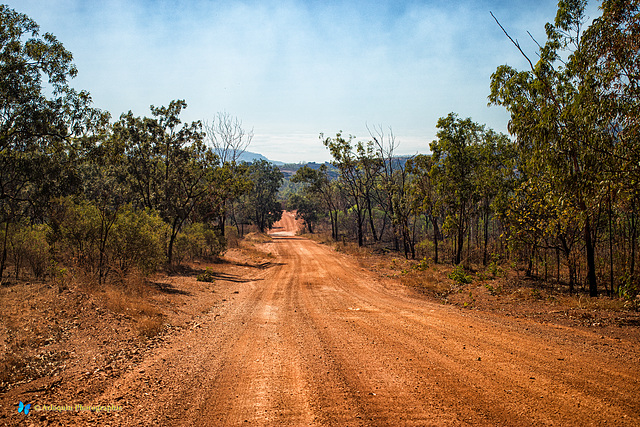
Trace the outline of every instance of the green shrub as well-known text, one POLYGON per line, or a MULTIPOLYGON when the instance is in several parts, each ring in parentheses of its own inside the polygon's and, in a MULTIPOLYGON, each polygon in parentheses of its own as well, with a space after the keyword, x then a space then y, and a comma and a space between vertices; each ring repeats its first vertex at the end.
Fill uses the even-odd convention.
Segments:
POLYGON ((206 282, 214 282, 215 280, 214 272, 212 268, 207 267, 204 272, 198 275, 197 277, 197 281, 206 282))
POLYGON ((178 265, 182 264, 185 260, 192 260, 201 257, 206 243, 204 237, 202 224, 198 223, 183 227, 182 231, 178 233, 175 239, 173 251, 173 261, 178 265))
POLYGON ((177 264, 181 264, 184 260, 205 259, 217 259, 226 249, 226 243, 224 237, 220 235, 219 231, 203 223, 194 223, 183 227, 183 230, 176 236, 176 240, 174 244, 174 259, 177 264))
POLYGON ((208 227, 203 231, 206 245, 208 252, 208 256, 214 258, 218 258, 223 255, 227 248, 227 243, 225 237, 220 234, 219 230, 208 227))
POLYGON ((417 264, 413 266, 413 268, 419 271, 424 271, 428 269, 429 267, 429 260, 425 257, 423 257, 417 264))
POLYGON ((448 277, 453 280, 457 284, 468 284, 472 282, 471 276, 467 275, 462 265, 460 264, 455 266, 453 270, 448 277))
POLYGON ((56 255, 67 264, 75 264, 91 272, 97 266, 99 257, 99 247, 101 228, 100 212, 96 206, 90 202, 84 200, 77 202, 70 197, 54 199, 50 207, 51 212, 49 225, 51 229, 50 240, 56 255))
POLYGON ((487 271, 494 277, 496 277, 502 275, 503 271, 502 270, 498 265, 496 261, 492 261, 487 267, 487 271))
POLYGON ((165 253, 166 237, 168 233, 168 226, 155 212, 148 210, 135 210, 128 206, 120 212, 111 231, 107 246, 111 260, 123 274, 133 268, 140 270, 144 274, 150 274, 166 261, 165 253))
POLYGON ((28 265, 33 275, 37 278, 43 278, 46 274, 51 261, 50 247, 46 237, 49 229, 44 223, 32 226, 24 225, 20 227, 12 237, 11 246, 15 269, 16 278, 18 278, 19 272, 24 263, 28 265))
POLYGON ((485 284, 485 287, 489 292, 492 296, 500 295, 502 292, 503 291, 502 286, 498 286, 494 288, 493 286, 489 284, 485 284))

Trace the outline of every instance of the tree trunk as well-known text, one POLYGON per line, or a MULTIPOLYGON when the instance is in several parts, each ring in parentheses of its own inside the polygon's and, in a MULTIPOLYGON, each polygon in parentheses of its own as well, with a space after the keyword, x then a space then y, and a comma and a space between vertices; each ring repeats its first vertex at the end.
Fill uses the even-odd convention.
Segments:
POLYGON ((336 242, 338 239, 338 226, 337 222, 338 212, 336 211, 331 211, 330 209, 330 218, 332 229, 332 237, 336 242))
POLYGON ((167 259, 168 265, 172 265, 173 255, 173 249, 176 237, 177 237, 178 231, 178 219, 177 217, 174 221, 170 238, 167 254, 167 259))
POLYGON ((587 277, 589 286, 589 293, 590 297, 597 297, 598 294, 595 261, 595 252, 594 243, 592 239, 590 221, 587 217, 585 224, 585 239, 587 262, 588 269, 587 273, 587 277))
POLYGON ((375 230, 374 221, 372 216, 372 212, 371 203, 369 199, 369 197, 367 197, 367 208, 369 219, 372 234, 374 242, 378 242, 378 237, 375 230))
POLYGON ((560 281, 560 252, 559 248, 556 247, 556 281, 559 285, 560 281))
POLYGON ((529 259, 527 264, 527 268, 525 272, 525 276, 528 277, 532 277, 533 265, 533 259, 535 255, 535 245, 534 247, 531 254, 529 255, 529 259))
POLYGON ((462 255, 464 239, 464 229, 461 223, 458 228, 457 239, 457 244, 455 258, 455 264, 458 265, 461 263, 461 259, 462 255))
POLYGON ((483 266, 487 267, 486 266, 488 261, 488 245, 489 223, 489 216, 488 212, 485 212, 484 217, 483 229, 484 234, 483 261, 483 266))
POLYGON ((7 255, 7 248, 9 229, 9 221, 6 221, 5 225, 5 229, 2 256, 0 262, 0 281, 2 279, 5 267, 7 255))
POLYGON ((362 215, 360 210, 356 210, 357 218, 357 230, 358 244, 360 248, 364 245, 363 236, 363 224, 364 220, 362 217, 362 215))
POLYGON ((609 239, 610 271, 610 288, 609 293, 612 298, 614 294, 614 277, 613 254, 613 248, 612 221, 611 193, 610 185, 609 187, 608 208, 609 232, 609 239))
POLYGON ((631 253, 630 255, 630 259, 629 278, 633 279, 635 272, 636 247, 637 233, 636 221, 635 212, 635 206, 631 213, 631 220, 630 224, 631 228, 631 234, 630 249, 631 253))
POLYGON ((437 265, 439 262, 439 255, 438 251, 439 235, 440 235, 438 226, 437 222, 437 218, 433 217, 432 217, 431 221, 432 221, 434 232, 434 261, 437 265))
POLYGON ((219 230, 223 238, 225 235, 225 226, 226 216, 224 213, 220 215, 219 220, 219 230))

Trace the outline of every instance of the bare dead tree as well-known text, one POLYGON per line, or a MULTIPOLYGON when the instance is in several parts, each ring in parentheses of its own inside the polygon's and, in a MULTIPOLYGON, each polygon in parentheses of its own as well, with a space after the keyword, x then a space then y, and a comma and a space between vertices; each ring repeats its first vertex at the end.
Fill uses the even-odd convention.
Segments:
POLYGON ((230 163, 235 164, 239 158, 245 151, 250 144, 254 135, 253 130, 245 131, 242 126, 242 121, 226 112, 218 112, 211 122, 205 121, 204 125, 207 143, 211 145, 221 164, 230 163))
POLYGON ((386 215, 390 218, 393 231, 394 246, 395 250, 399 250, 399 238, 402 238, 406 258, 411 253, 412 258, 415 257, 415 240, 410 226, 411 206, 408 196, 408 175, 404 163, 394 154, 399 144, 390 126, 387 134, 381 125, 370 128, 367 124, 367 129, 375 145, 382 169, 381 174, 383 194, 378 198, 378 202, 383 209, 386 215))

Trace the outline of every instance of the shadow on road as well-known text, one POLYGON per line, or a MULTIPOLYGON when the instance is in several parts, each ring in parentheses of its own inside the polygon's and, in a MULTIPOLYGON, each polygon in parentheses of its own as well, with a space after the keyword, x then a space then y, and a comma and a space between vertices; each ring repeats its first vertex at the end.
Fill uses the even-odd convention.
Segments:
POLYGON ((151 285, 161 292, 167 294, 191 295, 193 295, 191 293, 177 288, 173 286, 173 285, 169 283, 159 282, 150 282, 149 284, 151 285))

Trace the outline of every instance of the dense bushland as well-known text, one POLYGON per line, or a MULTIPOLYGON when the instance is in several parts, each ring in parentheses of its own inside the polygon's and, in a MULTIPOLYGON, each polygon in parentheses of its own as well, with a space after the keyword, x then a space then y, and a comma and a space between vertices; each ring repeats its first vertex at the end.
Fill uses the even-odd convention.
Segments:
POLYGON ((113 122, 109 113, 94 108, 88 92, 74 90, 69 82, 77 73, 70 54, 52 34, 40 34, 38 25, 28 17, 0 4, 0 203, 0 278, 28 274, 37 278, 56 277, 68 269, 77 270, 98 283, 117 281, 130 274, 149 274, 164 266, 170 266, 197 258, 214 260, 226 250, 225 222, 228 217, 237 226, 235 207, 239 204, 252 214, 242 220, 263 229, 269 227, 280 211, 273 192, 264 188, 277 188, 282 178, 278 170, 267 164, 251 165, 236 163, 238 156, 251 140, 238 121, 227 114, 218 114, 214 122, 205 128, 201 122, 181 123, 180 114, 187 106, 183 100, 173 101, 167 106, 150 108, 151 117, 136 117, 129 111, 113 122))
POLYGON ((602 15, 586 26, 585 1, 559 1, 556 20, 546 26, 547 42, 540 45, 535 63, 505 29, 506 36, 527 59, 531 69, 522 72, 505 65, 498 67, 490 82, 489 103, 505 107, 511 115, 509 137, 452 113, 438 120, 437 139, 430 144, 431 154, 403 158, 394 155, 398 145, 392 132, 379 128, 370 129, 368 140, 360 141, 339 131, 335 137, 319 136, 333 157, 333 164, 339 171, 339 179, 331 180, 326 168, 300 168, 291 180, 305 185, 289 201, 312 230, 325 223, 334 239, 345 237, 356 239, 359 245, 376 245, 405 252, 405 256, 478 268, 495 268, 497 262, 526 271, 526 275, 565 283, 570 293, 579 287, 595 297, 603 287, 610 294, 632 299, 639 293, 638 242, 640 139, 640 42, 640 1, 609 0, 601 2, 602 15))

